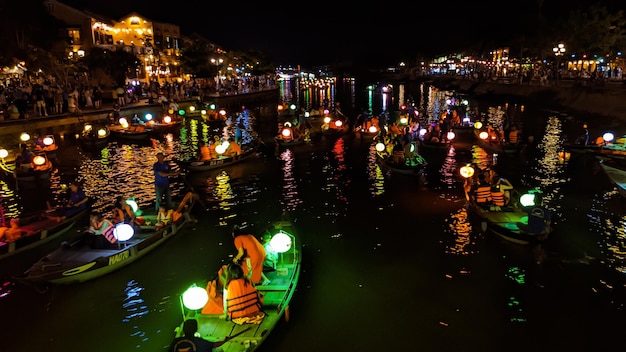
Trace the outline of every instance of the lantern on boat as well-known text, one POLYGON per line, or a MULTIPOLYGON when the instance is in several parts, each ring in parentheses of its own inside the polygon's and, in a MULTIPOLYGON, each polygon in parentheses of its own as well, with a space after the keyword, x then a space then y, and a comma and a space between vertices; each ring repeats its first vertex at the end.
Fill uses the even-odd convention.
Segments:
POLYGON ((134 231, 133 227, 129 224, 124 223, 120 223, 115 226, 115 228, 113 232, 115 237, 118 241, 126 241, 133 237, 134 233, 134 231))
POLYGON ((374 134, 378 132, 378 128, 375 126, 373 125, 369 127, 368 130, 369 133, 374 134))
POLYGON ((477 120, 474 124, 474 128, 477 129, 481 129, 483 125, 482 122, 478 121, 477 120))
POLYGON ((97 132, 98 137, 100 137, 101 138, 106 136, 107 132, 105 128, 100 128, 97 132))
POLYGON ((330 116, 325 116, 323 121, 325 124, 329 124, 331 121, 331 120, 330 116))
POLYGON ((199 310, 205 306, 209 299, 206 289, 197 286, 194 284, 184 292, 182 296, 182 302, 185 308, 192 310, 199 310))
POLYGON ((423 137, 427 132, 427 129, 425 128, 421 128, 419 131, 419 136, 423 137))
POLYGON ((400 124, 402 125, 406 125, 408 122, 408 120, 406 116, 402 116, 400 119, 400 124))
POLYGON ((292 111, 296 109, 296 105, 295 104, 291 104, 289 107, 291 111, 292 109, 292 111))
POLYGON ((460 175, 465 178, 469 178, 473 176, 475 171, 473 167, 469 164, 466 165, 460 168, 460 175))
POLYGON ((207 115, 207 111, 204 109, 201 110, 201 115, 206 116, 207 115))
POLYGON ((456 136, 456 135, 453 131, 449 131, 446 136, 448 140, 453 140, 456 136))
POLYGON ((190 112, 194 112, 196 108, 194 107, 196 106, 191 105, 190 107, 189 105, 189 110, 190 112))
POLYGON ((92 128, 93 128, 91 124, 85 124, 84 127, 84 132, 88 132, 92 130, 92 128))
POLYGON ((2 148, 1 150, 0 148, 0 159, 3 159, 7 157, 8 155, 8 151, 6 149, 2 148))
POLYGON ((184 116, 185 114, 186 113, 184 109, 180 109, 179 108, 178 113, 180 116, 184 116))
POLYGON ((334 123, 336 128, 341 128, 341 127, 343 123, 341 120, 335 120, 335 122, 334 123))
POLYGON ((118 121, 123 128, 128 128, 129 126, 129 124, 126 118, 125 117, 121 117, 118 121))
POLYGON ((45 156, 41 155, 38 155, 34 156, 32 161, 34 165, 39 166, 43 165, 46 163, 46 159, 45 156))
POLYGON ((20 140, 24 142, 28 141, 31 138, 29 134, 25 132, 22 132, 20 136, 20 140))
POLYGON ((43 143, 45 146, 49 146, 53 145, 55 141, 54 142, 54 137, 51 135, 49 135, 45 137, 44 136, 43 143))
POLYGON ((535 194, 530 192, 525 194, 520 197, 520 203, 523 207, 534 206, 535 204, 535 194))
POLYGON ((218 113, 222 118, 226 116, 226 111, 224 109, 220 109, 218 113))
POLYGON ((305 111, 304 115, 306 118, 310 117, 310 112, 309 111, 305 111))
POLYGON ((151 121, 153 119, 153 115, 149 113, 148 113, 144 115, 144 119, 147 121, 151 121))
MULTIPOLYGON (((296 239, 292 236, 281 230, 271 237, 269 244, 272 250, 280 254, 280 263, 283 264, 284 260, 283 254, 291 249, 296 239)), ((284 267, 282 268, 277 268, 277 272, 280 276, 281 271, 287 270, 284 267)))
POLYGON ((227 150, 228 144, 224 143, 220 143, 215 147, 215 151, 219 154, 221 155, 222 154, 227 150))
POLYGON ((614 139, 614 134, 611 132, 607 132, 603 134, 602 137, 603 138, 605 142, 609 143, 613 141, 614 139))
MULTIPOLYGON (((172 120, 171 116, 167 115, 163 117, 163 122, 167 124, 171 123, 172 121, 172 120)), ((203 110, 205 114, 207 113, 205 112, 207 111, 203 110)))
POLYGON ((489 136, 488 132, 486 131, 481 131, 479 134, 479 138, 482 140, 486 140, 489 136))
POLYGON ((378 142, 375 147, 378 152, 383 152, 386 148, 385 149, 385 144, 381 142, 378 142))

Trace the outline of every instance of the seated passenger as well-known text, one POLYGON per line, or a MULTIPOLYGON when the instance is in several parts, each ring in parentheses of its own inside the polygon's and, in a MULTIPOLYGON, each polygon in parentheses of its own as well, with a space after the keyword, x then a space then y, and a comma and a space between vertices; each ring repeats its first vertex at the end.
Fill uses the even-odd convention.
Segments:
POLYGON ((159 211, 157 215, 157 218, 156 229, 159 229, 169 224, 172 220, 174 211, 171 209, 166 209, 165 205, 161 204, 159 207, 159 211))
POLYGON ((224 289, 224 313, 227 318, 240 325, 245 323, 256 324, 260 324, 266 314, 262 310, 262 297, 250 280, 244 276, 243 268, 238 264, 232 263, 228 265, 226 273, 226 283, 224 289))
POLYGON ((104 218, 101 214, 95 213, 90 215, 90 225, 83 238, 83 242, 88 245, 93 249, 101 249, 106 247, 107 242, 111 242, 111 238, 114 238, 113 233, 114 227, 113 223, 109 220, 104 218))
POLYGON ((209 147, 206 143, 202 142, 200 142, 200 146, 198 155, 197 159, 201 161, 207 161, 211 159, 212 158, 211 153, 211 151, 209 147))
POLYGON ((0 241, 5 242, 12 242, 22 237, 25 231, 19 227, 19 219, 15 218, 10 220, 10 227, 4 227, 0 228, 0 241))
POLYGON ((477 184, 474 186, 472 191, 474 199, 476 203, 484 205, 491 201, 491 186, 486 180, 484 174, 479 174, 477 184))

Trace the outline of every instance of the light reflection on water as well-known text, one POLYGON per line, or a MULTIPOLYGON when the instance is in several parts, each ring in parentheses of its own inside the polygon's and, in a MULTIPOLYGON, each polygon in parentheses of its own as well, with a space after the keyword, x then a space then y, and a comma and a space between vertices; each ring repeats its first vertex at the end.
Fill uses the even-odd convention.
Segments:
POLYGON ((445 219, 446 225, 444 228, 445 233, 449 235, 444 241, 444 252, 448 254, 460 255, 465 256, 477 254, 475 246, 476 244, 476 238, 482 236, 480 233, 474 234, 468 211, 465 206, 454 213, 450 214, 449 218, 445 219))
POLYGON ((283 162, 282 171, 283 169, 283 179, 284 183, 282 187, 282 198, 281 200, 282 208, 287 211, 295 211, 302 202, 299 195, 297 181, 294 175, 294 155, 291 149, 286 149, 280 153, 280 158, 283 162))
POLYGON ((372 144, 369 149, 368 156, 367 170, 369 183, 369 189, 370 193, 373 197, 382 196, 385 192, 385 179, 383 171, 377 161, 377 153, 374 145, 372 144))
MULTIPOLYGON (((588 216, 590 224, 591 230, 600 234, 599 241, 601 254, 609 267, 622 274, 626 274, 626 206, 623 205, 623 199, 615 190, 594 198, 588 216)), ((583 260, 588 259, 593 259, 586 252, 583 260)))

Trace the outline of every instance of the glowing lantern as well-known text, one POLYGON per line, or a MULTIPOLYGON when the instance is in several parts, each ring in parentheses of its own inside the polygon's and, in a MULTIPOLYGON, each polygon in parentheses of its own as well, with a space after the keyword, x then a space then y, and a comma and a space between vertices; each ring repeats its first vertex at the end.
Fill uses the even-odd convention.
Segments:
POLYGON ((323 115, 326 115, 330 113, 331 112, 327 109, 324 109, 323 113, 325 114, 323 115))
POLYGON ((478 121, 474 123, 474 128, 477 129, 481 129, 483 125, 482 122, 478 121))
POLYGON ((164 115, 163 122, 168 124, 172 122, 172 120, 171 116, 167 115, 165 117, 164 115))
POLYGON ((118 241, 126 241, 133 237, 134 233, 134 231, 133 227, 129 224, 124 223, 120 223, 115 226, 115 228, 113 232, 115 237, 118 241))
POLYGON ((290 107, 291 110, 295 110, 296 109, 296 105, 295 104, 291 104, 290 107))
POLYGON ((195 105, 194 107, 193 105, 189 107, 189 111, 191 112, 194 112, 195 110, 195 105))
POLYGON ((427 133, 427 129, 423 128, 421 128, 419 132, 420 137, 421 136, 423 136, 427 133))
POLYGON ((373 134, 378 132, 378 130, 376 126, 370 126, 368 130, 368 132, 373 134))
POLYGON ((186 114, 184 113, 186 113, 184 109, 180 109, 178 112, 178 114, 182 116, 186 114))
POLYGON ((220 144, 215 147, 215 150, 218 154, 222 154, 226 151, 227 147, 224 143, 220 144))
POLYGON ((100 137, 102 137, 106 136, 107 132, 106 130, 107 129, 101 128, 97 131, 97 135, 100 137))
POLYGON ((610 132, 605 132, 602 137, 606 143, 611 142, 614 140, 614 134, 610 132))
POLYGON ((535 204, 535 195, 531 193, 529 193, 522 195, 520 198, 520 204, 524 207, 530 206, 534 206, 535 204))
POLYGON ((277 109, 279 112, 283 110, 284 109, 283 105, 278 105, 277 109))
POLYGON ((125 200, 125 203, 130 206, 134 214, 135 213, 137 212, 139 208, 137 203, 133 196, 132 197, 125 200))
POLYGON ((84 127, 84 131, 87 132, 92 130, 92 125, 90 124, 85 124, 84 127))
POLYGON ((174 112, 174 110, 170 108, 169 110, 168 108, 168 113, 171 114, 175 113, 174 112))
POLYGON ((224 109, 220 109, 218 113, 223 117, 226 116, 226 111, 224 109))
POLYGON ((474 174, 474 168, 469 164, 466 165, 460 168, 460 175, 466 179, 472 177, 474 174))
POLYGON ((145 120, 147 121, 151 121, 153 117, 153 115, 149 113, 147 113, 144 117, 145 120))
POLYGON ((456 136, 456 134, 452 131, 447 132, 447 136, 446 134, 448 140, 453 140, 456 136))
POLYGON ((400 124, 406 125, 408 121, 407 117, 401 117, 400 120, 400 124))
POLYGON ((203 308, 208 301, 209 298, 205 288, 198 287, 194 285, 189 288, 183 293, 182 297, 183 305, 188 309, 193 310, 197 310, 203 308))
POLYGON ((25 132, 23 132, 20 136, 20 140, 24 142, 28 141, 31 138, 29 134, 25 132))
POLYGON ((291 249, 292 245, 292 241, 291 237, 287 234, 281 231, 273 236, 270 241, 270 245, 276 252, 281 253, 287 252, 287 251, 291 249))
POLYGON ((385 144, 381 142, 378 142, 375 147, 378 152, 381 152, 385 150, 386 148, 385 149, 385 144))
POLYGON ((306 111, 304 115, 307 119, 310 115, 310 112, 308 111, 306 111))
POLYGON ((50 146, 54 144, 54 138, 51 136, 46 136, 43 140, 43 144, 47 146, 50 146))
POLYGON ((281 132, 282 136, 287 138, 291 136, 291 130, 288 128, 284 128, 281 132))
POLYGON ((204 109, 201 110, 201 115, 206 115, 207 113, 208 112, 204 109))
POLYGON ((479 138, 483 140, 486 140, 489 136, 488 132, 484 131, 483 131, 479 133, 479 138))
POLYGON ((411 143, 410 146, 410 153, 414 153, 416 151, 416 147, 415 143, 411 143))
POLYGON ((328 116, 325 116, 323 121, 324 121, 325 124, 329 124, 331 120, 332 119, 328 116))
POLYGON ((340 120, 336 120, 335 122, 335 126, 338 128, 340 128, 342 126, 343 122, 340 120))
POLYGON ((38 156, 33 157, 33 163, 38 166, 44 165, 46 163, 46 159, 45 157, 41 155, 36 155, 38 156))
POLYGON ((2 148, 1 150, 0 148, 0 159, 3 159, 7 157, 8 155, 8 151, 6 149, 2 148))

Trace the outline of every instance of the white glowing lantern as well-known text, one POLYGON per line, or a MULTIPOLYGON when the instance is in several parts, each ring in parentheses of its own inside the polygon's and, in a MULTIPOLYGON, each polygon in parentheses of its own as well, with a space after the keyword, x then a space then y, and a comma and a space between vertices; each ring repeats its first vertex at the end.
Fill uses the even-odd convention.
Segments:
POLYGON ((223 154, 226 151, 227 147, 225 144, 220 144, 215 147, 215 151, 219 154, 223 154))
POLYGON ((386 148, 385 149, 385 144, 381 142, 378 142, 375 147, 378 152, 381 152, 385 150, 386 148))
POLYGON ((151 121, 153 119, 153 115, 149 113, 147 113, 144 117, 146 121, 151 121))
POLYGON ((614 134, 610 132, 605 132, 602 137, 606 143, 611 142, 614 140, 614 134))
POLYGON ((475 171, 473 167, 472 166, 468 164, 460 168, 460 175, 465 178, 469 178, 473 176, 475 171))
POLYGON ((525 194, 520 197, 520 204, 524 207, 530 206, 534 206, 535 204, 535 195, 530 193, 526 193, 528 194, 525 194))
POLYGON ((171 116, 167 115, 165 117, 164 115, 163 122, 167 124, 168 124, 172 122, 172 120, 171 116))
POLYGON ((103 137, 106 136, 107 132, 106 129, 102 128, 98 130, 97 133, 99 137, 103 137))
POLYGON ((290 137, 291 135, 291 130, 288 128, 284 128, 281 132, 282 136, 285 137, 290 137))
POLYGON ((407 117, 401 117, 400 119, 400 123, 405 125, 405 123, 406 125, 408 121, 407 117))
POLYGON ((489 136, 488 132, 484 131, 483 131, 479 133, 479 138, 483 140, 486 140, 489 136))
POLYGON ((456 135, 453 131, 449 131, 446 136, 448 140, 453 140, 456 136, 456 135))
POLYGON ((310 115, 310 112, 308 111, 306 111, 304 115, 307 119, 310 115))
POLYGON ((421 128, 419 131, 419 135, 422 136, 423 136, 427 133, 427 129, 425 128, 421 128))
POLYGON ((54 144, 54 138, 51 136, 46 136, 43 140, 43 144, 47 146, 50 146, 54 144))
POLYGON ((24 142, 28 141, 31 138, 29 134, 25 132, 23 132, 20 136, 20 140, 24 142))
POLYGON ((478 121, 474 123, 474 128, 477 129, 481 129, 483 125, 482 122, 478 121))
POLYGON ((328 109, 324 109, 323 113, 325 114, 323 115, 326 115, 330 113, 328 109))
POLYGON ((194 107, 193 105, 189 107, 189 111, 191 112, 194 112, 195 110, 195 105, 194 107))
POLYGON ((290 107, 291 110, 295 110, 296 109, 296 105, 295 104, 291 104, 290 107))
POLYGON ((6 149, 2 148, 1 150, 0 148, 0 159, 3 159, 7 157, 8 155, 8 151, 6 149))
POLYGON ((124 126, 124 125, 128 126, 128 121, 125 117, 121 117, 118 121, 120 125, 124 126))
POLYGON ((325 116, 323 121, 324 121, 325 124, 329 124, 331 120, 332 119, 328 116, 325 116))
POLYGON ((226 111, 223 109, 222 109, 219 111, 219 115, 223 117, 226 116, 226 111))
POLYGON ((209 299, 206 289, 194 285, 188 289, 184 292, 182 297, 183 305, 188 309, 193 310, 197 310, 203 308, 209 299))
POLYGON ((91 131, 93 127, 92 126, 91 124, 85 124, 84 127, 84 131, 86 132, 91 131))
POLYGON ((129 224, 124 223, 120 223, 115 226, 115 228, 113 232, 115 237, 118 241, 126 241, 132 238, 134 234, 134 230, 132 226, 129 224))
POLYGON ((274 235, 270 241, 270 245, 276 252, 281 253, 287 252, 287 251, 291 249, 292 244, 292 240, 290 236, 282 231, 274 235))
POLYGON ((207 113, 208 112, 204 109, 201 110, 201 115, 206 115, 207 113))
POLYGON ((46 159, 45 157, 41 155, 36 155, 38 156, 33 157, 33 163, 38 166, 44 165, 46 163, 46 159))
POLYGON ((335 126, 338 128, 340 128, 342 126, 343 122, 340 120, 336 120, 335 122, 335 126))
POLYGON ((368 130, 368 132, 374 134, 372 133, 376 133, 378 132, 378 128, 375 126, 370 126, 368 130))

